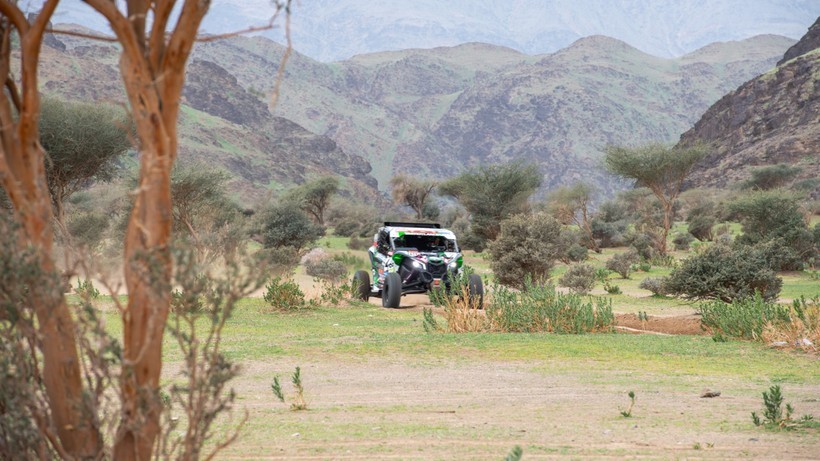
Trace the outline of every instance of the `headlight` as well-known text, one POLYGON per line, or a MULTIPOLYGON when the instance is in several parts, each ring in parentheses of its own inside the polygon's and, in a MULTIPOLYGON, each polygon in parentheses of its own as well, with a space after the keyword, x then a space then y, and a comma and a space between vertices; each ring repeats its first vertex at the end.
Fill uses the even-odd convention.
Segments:
POLYGON ((449 263, 448 268, 451 271, 455 271, 458 269, 458 265, 456 261, 454 261, 449 263))
POLYGON ((413 267, 419 269, 423 268, 424 266, 423 264, 417 261, 413 261, 412 264, 413 267))

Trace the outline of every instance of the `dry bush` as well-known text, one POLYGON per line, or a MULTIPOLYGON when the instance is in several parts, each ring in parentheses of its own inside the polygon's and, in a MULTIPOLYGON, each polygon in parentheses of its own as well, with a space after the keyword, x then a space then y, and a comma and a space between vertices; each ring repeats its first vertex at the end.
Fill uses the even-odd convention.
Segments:
POLYGON ((800 349, 806 352, 819 352, 818 343, 820 343, 820 296, 807 301, 805 298, 795 300, 789 310, 789 322, 768 322, 764 325, 761 337, 768 344, 778 344, 782 347, 800 349))

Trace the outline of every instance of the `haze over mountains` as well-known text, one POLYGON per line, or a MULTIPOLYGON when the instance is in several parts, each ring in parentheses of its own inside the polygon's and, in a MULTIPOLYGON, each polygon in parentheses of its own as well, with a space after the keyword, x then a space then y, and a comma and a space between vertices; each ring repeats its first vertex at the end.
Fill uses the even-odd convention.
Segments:
MULTIPOLYGON (((775 34, 799 39, 820 12, 820 4, 815 0, 691 0, 669 1, 645 0, 523 0, 495 1, 461 0, 421 0, 410 2, 403 0, 360 1, 356 0, 300 0, 294 2, 293 37, 296 49, 316 60, 327 62, 347 59, 355 55, 391 50, 453 46, 465 43, 479 42, 505 46, 531 55, 555 52, 586 36, 604 35, 619 39, 644 52, 661 57, 677 57, 718 41, 742 40, 760 34, 775 34)), ((211 33, 223 33, 261 24, 273 13, 269 0, 214 0, 204 23, 204 30, 211 33)), ((108 30, 104 21, 79 0, 63 0, 58 9, 54 22, 71 22, 102 31, 108 30)), ((281 29, 268 36, 280 40, 281 29)))
MULTIPOLYGON (((325 65, 296 52, 290 60, 277 107, 267 107, 283 47, 263 37, 241 37, 199 44, 190 63, 180 128, 180 160, 193 159, 226 169, 236 178, 231 184, 239 197, 260 196, 322 174, 340 174, 349 193, 372 198, 382 194, 391 175, 401 172, 442 178, 483 163, 522 159, 540 164, 546 189, 585 178, 606 191, 621 187, 600 168, 601 149, 607 144, 637 144, 651 141, 676 142, 680 134, 690 128, 710 105, 742 83, 772 68, 795 40, 768 34, 737 42, 713 44, 674 60, 652 57, 620 41, 602 36, 587 37, 554 54, 530 56, 505 47, 476 43, 444 48, 377 53, 325 65)), ((44 49, 41 84, 45 93, 64 97, 117 101, 124 100, 117 68, 117 50, 112 44, 59 35, 58 42, 44 49)))

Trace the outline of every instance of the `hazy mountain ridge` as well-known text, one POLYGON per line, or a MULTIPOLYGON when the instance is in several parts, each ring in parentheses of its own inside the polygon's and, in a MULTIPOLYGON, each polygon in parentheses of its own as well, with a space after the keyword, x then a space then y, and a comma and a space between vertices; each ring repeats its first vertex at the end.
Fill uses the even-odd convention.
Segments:
MULTIPOLYGON (((322 64, 295 51, 289 59, 278 103, 272 110, 267 108, 284 48, 262 37, 241 37, 197 44, 190 64, 182 117, 181 156, 199 156, 236 174, 235 188, 243 195, 257 195, 331 171, 351 179, 351 188, 360 194, 376 196, 376 177, 382 190, 396 171, 443 177, 480 164, 521 157, 541 164, 547 188, 581 179, 598 181, 605 190, 615 187, 599 168, 601 149, 608 143, 672 142, 696 120, 708 106, 738 84, 770 68, 793 41, 784 37, 762 36, 738 42, 715 44, 675 60, 652 57, 618 40, 594 35, 552 55, 527 56, 505 47, 474 43, 445 48, 407 50, 359 56, 345 62, 322 64)), ((66 50, 50 48, 43 69, 45 90, 71 97, 122 100, 115 47, 66 36, 66 50)))
MULTIPOLYGON (((680 56, 714 42, 746 39, 759 34, 772 33, 798 39, 820 11, 816 0, 725 0, 718 2, 691 0, 672 2, 661 2, 650 0, 622 0, 603 2, 596 0, 515 0, 504 2, 478 2, 474 0, 451 0, 444 2, 436 0, 363 2, 351 0, 303 0, 295 6, 292 27, 295 47, 305 54, 323 62, 344 60, 356 55, 381 51, 452 46, 468 42, 490 43, 511 48, 532 55, 555 52, 586 36, 601 34, 617 38, 647 53, 668 58, 680 56)), ((248 1, 213 2, 213 18, 226 18, 217 25, 206 24, 206 29, 229 31, 228 19, 241 17, 240 9, 253 11, 248 1)), ((234 30, 254 21, 256 16, 233 25, 234 30)))
MULTIPOLYGON (((481 163, 523 157, 542 163, 549 187, 589 175, 608 184, 610 180, 597 168, 602 147, 609 143, 674 142, 711 104, 739 84, 769 69, 794 40, 768 35, 742 41, 713 44, 675 60, 649 56, 619 40, 598 36, 581 39, 566 49, 550 55, 528 56, 507 48, 483 44, 467 44, 454 47, 377 53, 326 65, 296 53, 289 62, 276 113, 318 133, 332 137, 345 151, 363 155, 374 167, 373 173, 382 187, 395 172, 428 172, 441 177, 481 163)), ((239 38, 223 43, 209 43, 197 48, 196 55, 234 69, 240 84, 269 94, 283 48, 262 38, 239 38)))

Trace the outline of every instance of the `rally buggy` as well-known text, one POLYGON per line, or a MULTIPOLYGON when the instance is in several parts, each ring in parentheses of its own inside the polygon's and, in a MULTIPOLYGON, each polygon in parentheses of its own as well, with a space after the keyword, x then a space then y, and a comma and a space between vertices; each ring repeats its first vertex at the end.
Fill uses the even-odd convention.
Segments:
POLYGON ((398 308, 403 295, 415 293, 428 293, 432 290, 440 289, 449 292, 454 288, 453 284, 463 280, 468 290, 461 290, 469 295, 479 308, 483 301, 483 285, 480 276, 475 274, 464 275, 463 256, 458 247, 454 233, 437 224, 417 223, 385 222, 375 235, 373 245, 368 249, 371 265, 371 272, 360 270, 354 274, 353 280, 356 298, 366 301, 372 296, 381 298, 383 307, 398 308))

